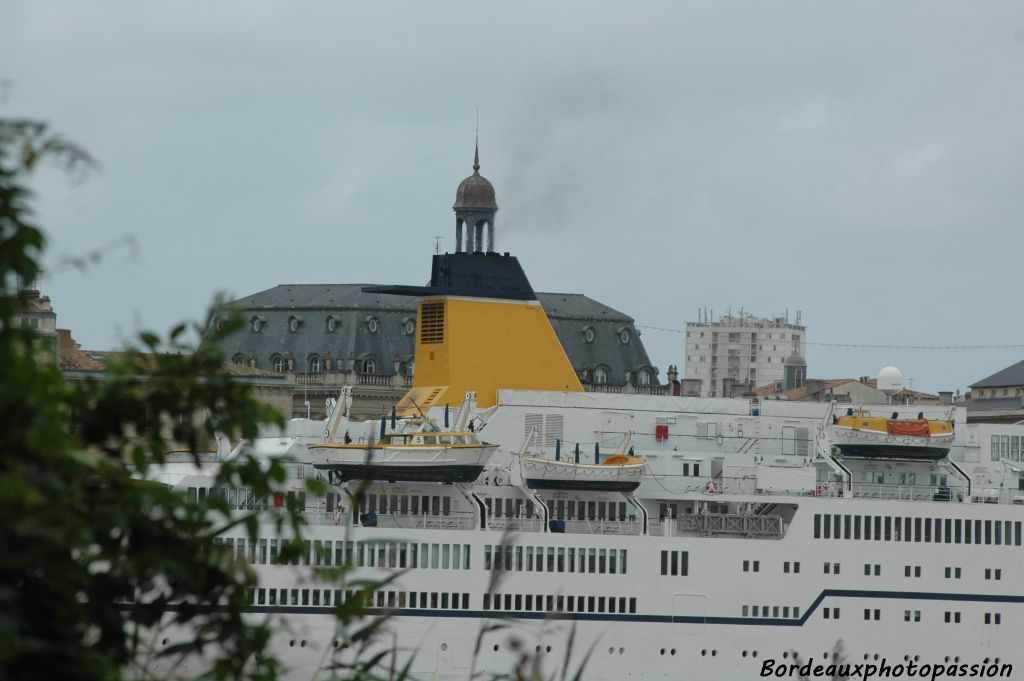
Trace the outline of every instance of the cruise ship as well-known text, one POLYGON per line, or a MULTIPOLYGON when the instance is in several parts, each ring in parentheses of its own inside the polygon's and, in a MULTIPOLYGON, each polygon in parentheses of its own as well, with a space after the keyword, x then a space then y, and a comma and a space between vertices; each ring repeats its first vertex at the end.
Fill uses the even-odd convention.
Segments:
MULTIPOLYGON (((296 565, 278 565, 281 538, 269 522, 254 540, 240 528, 222 539, 229 549, 259 572, 261 586, 252 594, 251 617, 277 616, 281 624, 271 646, 285 663, 285 679, 319 679, 333 664, 380 652, 384 669, 408 668, 415 679, 455 681, 527 668, 542 678, 569 678, 580 668, 586 681, 679 678, 696 681, 758 678, 793 665, 849 663, 850 669, 943 667, 937 678, 1008 676, 1024 662, 1011 634, 1024 619, 1021 573, 1024 427, 970 423, 956 406, 846 405, 584 392, 516 257, 483 249, 483 225, 471 225, 467 248, 434 256, 429 286, 380 287, 378 291, 419 297, 413 386, 390 415, 370 422, 349 419, 350 395, 341 394, 325 422, 296 420, 284 432, 236 446, 233 456, 287 456, 289 480, 272 499, 254 499, 250 491, 212 488, 210 468, 190 467, 165 482, 194 497, 222 493, 242 510, 278 506, 286 493, 302 498, 309 524, 305 554, 296 565), (351 580, 390 579, 365 602, 368 616, 388 616, 374 647, 357 649, 337 629, 334 606, 365 595, 352 581, 326 582, 318 571, 351 564, 351 580), (318 497, 304 491, 310 477, 328 482, 329 493, 318 497)), ((190 634, 179 629, 161 639, 166 646, 190 634)), ((180 674, 203 664, 193 659, 176 668, 180 674)))

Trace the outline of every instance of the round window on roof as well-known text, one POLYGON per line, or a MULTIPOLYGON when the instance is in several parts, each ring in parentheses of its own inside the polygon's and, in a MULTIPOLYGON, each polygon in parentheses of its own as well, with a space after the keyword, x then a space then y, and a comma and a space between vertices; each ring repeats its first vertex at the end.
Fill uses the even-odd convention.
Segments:
POLYGON ((624 328, 620 332, 619 336, 622 344, 628 344, 630 341, 630 334, 629 330, 624 328))
POLYGON ((301 324, 300 319, 293 317, 289 321, 289 330, 293 333, 297 332, 301 324))
POLYGON ((415 322, 411 319, 407 319, 404 323, 404 333, 409 336, 413 335, 415 331, 415 322))
POLYGON ((594 343, 596 335, 594 329, 591 327, 586 327, 583 332, 585 343, 594 343))
POLYGON ((379 329, 379 322, 378 318, 374 317, 369 317, 366 322, 366 327, 369 333, 374 334, 378 333, 379 329))
POLYGON ((336 332, 338 325, 338 319, 332 316, 328 317, 326 325, 327 331, 328 333, 332 333, 336 332))
POLYGON ((217 318, 215 322, 215 330, 219 332, 223 331, 225 326, 225 320, 222 318, 217 318))
POLYGON ((253 333, 259 333, 263 327, 263 323, 261 319, 257 318, 253 318, 251 321, 251 329, 253 333))

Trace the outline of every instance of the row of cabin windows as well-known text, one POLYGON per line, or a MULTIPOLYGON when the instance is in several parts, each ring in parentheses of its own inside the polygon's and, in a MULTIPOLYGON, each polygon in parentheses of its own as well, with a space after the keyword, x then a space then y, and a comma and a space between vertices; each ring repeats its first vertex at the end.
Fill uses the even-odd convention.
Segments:
POLYGON ((632 597, 579 596, 516 594, 483 594, 483 610, 515 612, 524 611, 547 612, 562 612, 635 614, 637 598, 632 597))
MULTIPOLYGON (((291 507, 302 509, 306 508, 306 493, 302 491, 275 492, 271 497, 256 497, 252 489, 221 487, 216 488, 196 487, 188 487, 186 491, 186 498, 191 502, 201 502, 218 495, 233 510, 267 510, 272 506, 276 508, 291 507)), ((328 504, 328 510, 333 510, 333 500, 336 495, 332 494, 327 494, 328 504)), ((301 479, 303 475, 303 466, 299 465, 296 469, 296 477, 301 479)))
POLYGON ((625 574, 627 570, 627 551, 623 549, 605 549, 565 547, 537 547, 531 546, 485 545, 484 550, 484 570, 491 570, 542 572, 616 574, 625 574))
POLYGON ((603 520, 618 521, 635 520, 635 510, 630 504, 627 508, 626 502, 585 501, 563 500, 554 500, 546 502, 551 519, 570 520, 603 520), (627 516, 627 510, 631 515, 627 516))
POLYGON ((348 602, 358 602, 361 607, 429 609, 469 609, 469 593, 384 591, 377 591, 372 594, 357 590, 260 588, 251 590, 250 602, 254 605, 285 606, 330 607, 339 606, 348 602))
POLYGON ((1020 546, 1022 542, 1022 521, 976 520, 967 519, 845 515, 833 514, 815 514, 813 521, 813 538, 888 541, 902 541, 988 545, 1020 546))
POLYGON ((742 605, 742 617, 779 618, 800 618, 800 608, 796 606, 787 606, 749 605, 742 605))
POLYGON ((688 576, 689 564, 689 551, 661 551, 661 558, 660 563, 661 571, 661 575, 684 576, 688 576))
POLYGON ((528 518, 535 517, 535 511, 534 502, 530 500, 497 497, 484 499, 487 515, 491 517, 528 518))
POLYGON ((379 515, 389 514, 412 515, 442 515, 447 516, 451 514, 451 497, 443 496, 397 495, 399 494, 386 495, 368 494, 361 505, 361 512, 373 512, 379 515))
POLYGON ((338 541, 271 539, 248 540, 244 538, 216 538, 215 543, 237 560, 254 564, 284 564, 326 566, 351 564, 357 567, 441 569, 470 569, 470 544, 338 541))

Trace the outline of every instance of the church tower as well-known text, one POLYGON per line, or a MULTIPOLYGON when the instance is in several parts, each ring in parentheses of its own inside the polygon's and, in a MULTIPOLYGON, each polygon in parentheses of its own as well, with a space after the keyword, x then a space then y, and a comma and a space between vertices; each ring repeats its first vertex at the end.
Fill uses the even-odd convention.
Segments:
POLYGON ((497 209, 494 186, 479 173, 480 166, 478 144, 474 156, 473 173, 459 184, 453 209, 456 215, 456 253, 494 252, 494 220, 497 209), (465 243, 462 241, 465 232, 465 243))

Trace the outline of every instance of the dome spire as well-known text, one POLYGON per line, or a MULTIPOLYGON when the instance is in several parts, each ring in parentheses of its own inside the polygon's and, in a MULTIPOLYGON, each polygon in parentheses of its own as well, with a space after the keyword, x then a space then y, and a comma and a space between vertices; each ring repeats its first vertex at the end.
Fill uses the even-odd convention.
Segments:
POLYGON ((477 107, 476 116, 475 145, 474 162, 473 167, 474 175, 479 175, 479 170, 480 166, 479 161, 479 110, 477 107))

